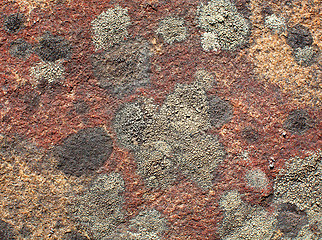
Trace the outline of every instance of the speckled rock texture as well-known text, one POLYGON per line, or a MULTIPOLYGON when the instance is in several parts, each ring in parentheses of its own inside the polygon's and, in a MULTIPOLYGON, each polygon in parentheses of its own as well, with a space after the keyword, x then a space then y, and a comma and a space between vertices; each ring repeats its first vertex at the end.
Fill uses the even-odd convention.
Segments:
POLYGON ((322 240, 322 21, 321 0, 172 0, 0 0, 0 240, 242 240, 322 240))

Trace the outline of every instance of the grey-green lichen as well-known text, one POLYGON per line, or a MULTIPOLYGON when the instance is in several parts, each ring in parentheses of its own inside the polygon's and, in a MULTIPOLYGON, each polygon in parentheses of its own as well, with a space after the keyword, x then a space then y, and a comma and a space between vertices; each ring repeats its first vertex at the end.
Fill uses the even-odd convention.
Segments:
POLYGON ((224 217, 220 225, 219 229, 219 233, 223 240, 243 240, 241 239, 248 240, 257 239, 266 240, 270 240, 273 234, 274 230, 274 225, 276 221, 274 214, 270 214, 261 207, 256 206, 252 206, 242 201, 241 196, 236 190, 232 190, 225 193, 222 197, 220 201, 220 206, 224 211, 224 217))
POLYGON ((159 240, 164 239, 163 236, 165 232, 168 228, 168 221, 163 217, 162 217, 161 213, 154 209, 146 209, 141 211, 137 216, 129 220, 129 225, 118 228, 110 237, 109 240, 159 240))
POLYGON ((55 83, 63 80, 64 78, 64 68, 59 60, 55 62, 41 62, 36 65, 37 66, 31 67, 30 72, 31 83, 35 86, 42 82, 53 83, 55 83))
POLYGON ((128 33, 127 28, 130 24, 130 18, 128 14, 128 10, 117 5, 116 7, 108 9, 95 18, 91 23, 93 34, 93 41, 97 50, 102 48, 103 49, 107 49, 112 46, 123 41, 128 37, 128 33))
MULTIPOLYGON (((148 187, 155 188, 165 188, 172 184, 177 178, 179 172, 183 173, 188 178, 195 182, 203 189, 209 189, 212 185, 212 181, 213 173, 216 167, 224 158, 226 154, 222 146, 215 135, 207 134, 205 131, 211 128, 208 107, 209 102, 205 91, 204 86, 211 85, 206 78, 205 82, 202 81, 190 84, 178 84, 172 93, 169 94, 163 104, 160 108, 148 101, 139 101, 128 103, 117 112, 114 121, 114 126, 119 142, 124 146, 132 150, 138 167, 138 172, 142 177, 148 187)), ((210 76, 203 74, 203 77, 210 78, 210 82, 212 81, 210 76)))
POLYGON ((98 176, 92 183, 88 190, 81 195, 76 196, 74 205, 70 206, 70 212, 75 222, 86 228, 93 235, 94 239, 108 239, 109 235, 124 221, 124 215, 122 210, 123 202, 124 202, 122 194, 124 190, 124 182, 119 173, 114 172, 108 175, 104 174, 98 176))
POLYGON ((321 209, 322 197, 322 152, 318 151, 313 153, 304 159, 297 157, 290 159, 284 169, 282 169, 276 178, 274 188, 274 193, 276 197, 280 199, 284 202, 289 202, 298 206, 301 210, 310 209, 321 209))
POLYGON ((245 176, 247 185, 257 190, 266 190, 268 186, 269 182, 269 181, 266 175, 262 170, 258 169, 254 169, 248 171, 245 176))
POLYGON ((297 48, 295 49, 293 54, 295 59, 298 63, 298 64, 303 65, 308 65, 313 62, 312 61, 316 55, 316 52, 313 46, 306 46, 302 48, 297 48))
POLYGON ((289 203, 294 205, 306 214, 307 214, 308 222, 298 233, 296 237, 284 238, 287 239, 294 239, 298 240, 307 239, 322 239, 322 190, 322 152, 320 151, 311 152, 310 155, 304 158, 296 157, 290 159, 284 168, 280 171, 275 180, 274 190, 274 194, 277 202, 284 204, 285 203, 289 203))
POLYGON ((156 32, 162 36, 167 43, 171 44, 176 41, 180 42, 186 39, 187 35, 187 28, 186 28, 184 20, 180 18, 174 17, 167 17, 161 21, 158 28, 156 32))
MULTIPOLYGON (((238 12, 234 4, 227 0, 211 0, 206 4, 201 4, 198 8, 198 19, 199 27, 209 33, 213 34, 204 36, 203 41, 203 45, 204 49, 208 51, 211 47, 212 46, 216 46, 218 41, 221 49, 230 51, 234 50, 238 47, 247 43, 248 37, 250 30, 249 24, 245 18, 238 12)), ((212 47, 215 51, 217 49, 212 47)))
POLYGON ((286 30, 286 24, 284 18, 276 15, 277 14, 273 14, 268 16, 265 19, 265 25, 273 31, 273 32, 280 33, 286 30))

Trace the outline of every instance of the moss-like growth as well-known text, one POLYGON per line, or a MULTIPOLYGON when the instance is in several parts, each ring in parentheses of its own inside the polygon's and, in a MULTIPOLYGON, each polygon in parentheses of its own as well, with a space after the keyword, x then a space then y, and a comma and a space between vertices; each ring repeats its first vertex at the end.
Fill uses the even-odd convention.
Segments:
POLYGON ((65 174, 69 174, 73 175, 78 176, 85 174, 92 173, 100 168, 108 159, 111 154, 113 149, 113 145, 111 137, 110 137, 103 128, 96 127, 98 128, 91 128, 83 129, 72 135, 63 140, 62 144, 56 147, 55 152, 59 160, 57 165, 58 169, 62 170, 65 174))
MULTIPOLYGON (((211 0, 206 4, 201 4, 198 9, 198 18, 199 26, 203 29, 214 34, 216 34, 217 38, 211 38, 217 40, 222 50, 235 50, 236 48, 246 44, 247 43, 250 30, 249 24, 245 18, 238 12, 236 7, 228 0, 211 0)), ((206 45, 215 45, 209 43, 206 45)))
POLYGON ((91 23, 93 34, 93 41, 97 50, 100 49, 107 49, 112 46, 121 42, 128 37, 128 33, 127 28, 130 24, 130 18, 128 14, 128 9, 117 6, 114 8, 108 9, 95 18, 91 23))
POLYGON ((168 17, 166 18, 160 22, 159 26, 156 32, 159 34, 161 34, 164 39, 167 43, 171 44, 176 41, 180 42, 186 39, 187 35, 187 29, 185 26, 184 20, 176 17, 168 17))
POLYGON ((123 97, 128 95, 134 93, 137 88, 146 87, 150 82, 150 77, 151 73, 150 66, 150 57, 153 55, 150 51, 149 44, 143 40, 130 40, 118 45, 117 45, 105 51, 92 55, 92 59, 93 71, 95 76, 99 82, 99 86, 109 91, 110 93, 119 97, 123 97))

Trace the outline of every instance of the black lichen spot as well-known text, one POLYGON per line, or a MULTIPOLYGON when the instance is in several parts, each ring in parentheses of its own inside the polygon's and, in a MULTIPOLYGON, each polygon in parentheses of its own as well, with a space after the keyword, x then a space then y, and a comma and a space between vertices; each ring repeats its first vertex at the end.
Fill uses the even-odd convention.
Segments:
POLYGON ((70 57, 71 53, 71 47, 69 42, 63 38, 59 36, 53 35, 51 33, 47 32, 42 37, 39 42, 39 44, 35 47, 35 51, 40 58, 45 61, 53 62, 58 60, 61 59, 65 59, 70 57))
POLYGON ((208 111, 211 122, 211 125, 217 128, 218 128, 229 122, 232 119, 233 115, 233 109, 230 103, 215 96, 213 96, 208 98, 209 109, 208 111))
POLYGON ((16 239, 16 236, 14 232, 13 226, 6 222, 2 220, 0 220, 0 239, 3 240, 12 240, 16 239))
POLYGON ((56 147, 55 152, 59 160, 57 167, 65 173, 77 176, 92 172, 100 168, 109 157, 111 154, 113 149, 112 138, 108 135, 104 129, 98 127, 96 128, 91 128, 83 129, 76 133, 71 135, 65 139, 61 145, 56 147))
POLYGON ((258 140, 259 136, 258 132, 254 129, 251 127, 246 127, 242 130, 241 134, 242 138, 246 140, 248 142, 252 143, 258 140))
POLYGON ((302 48, 303 48, 307 46, 311 46, 313 42, 313 38, 310 32, 309 33, 309 29, 299 24, 297 24, 288 30, 287 40, 287 44, 291 46, 293 49, 302 48))
POLYGON ((63 240, 87 240, 89 239, 76 231, 72 231, 70 232, 65 233, 62 239, 63 240))
POLYGON ((108 50, 93 54, 92 59, 93 71, 95 76, 99 82, 99 86, 110 91, 110 93, 120 97, 128 95, 134 92, 137 88, 145 86, 149 84, 151 71, 150 68, 150 58, 151 54, 148 43, 144 41, 132 40, 134 41, 128 41, 123 44, 114 46, 108 50))
POLYGON ((18 39, 10 43, 10 47, 9 52, 11 56, 21 59, 25 59, 29 57, 31 52, 32 52, 32 48, 31 44, 27 43, 24 39, 18 39))
POLYGON ((284 128, 288 130, 293 133, 299 134, 301 135, 302 134, 310 128, 313 127, 313 122, 308 113, 303 110, 295 110, 291 112, 287 118, 284 123, 284 128))
POLYGON ((5 16, 4 25, 5 30, 6 30, 10 33, 17 33, 23 26, 24 19, 24 15, 20 13, 14 13, 16 14, 12 14, 6 17, 5 16))
POLYGON ((277 229, 278 229, 283 233, 285 237, 294 238, 296 237, 303 226, 308 224, 308 220, 307 215, 304 211, 299 210, 296 206, 296 205, 289 203, 284 203, 279 206, 279 209, 277 217, 277 229))

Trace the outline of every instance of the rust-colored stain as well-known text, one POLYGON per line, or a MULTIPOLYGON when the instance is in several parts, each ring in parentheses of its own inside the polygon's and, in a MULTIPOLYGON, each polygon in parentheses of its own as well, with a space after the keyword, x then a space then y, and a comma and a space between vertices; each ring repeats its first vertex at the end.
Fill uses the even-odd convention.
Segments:
MULTIPOLYGON (((286 171, 286 163, 300 161, 296 159, 314 159, 316 166, 306 168, 315 183, 314 187, 302 191, 320 191, 321 160, 322 98, 322 57, 321 0, 294 1, 220 0, 179 0, 175 1, 155 0, 115 0, 111 1, 87 0, 62 0, 2 1, 0 3, 0 132, 0 170, 1 176, 0 201, 0 239, 188 239, 195 240, 216 239, 283 239, 287 237, 317 239, 322 236, 321 206, 313 206, 309 209, 298 209, 294 199, 290 200, 295 212, 303 214, 303 226, 293 226, 290 220, 279 218, 279 207, 285 200, 275 196, 274 180, 286 171), (179 86, 201 86, 198 95, 205 103, 214 96, 230 104, 232 111, 219 127, 212 125, 194 133, 171 128, 174 117, 163 113, 177 110, 167 102, 179 86), (200 7, 213 4, 230 12, 223 20, 216 15, 211 21, 239 21, 244 18, 250 33, 246 43, 231 51, 205 49, 202 42, 205 31, 217 38, 216 46, 222 42, 221 29, 214 33, 202 26, 200 7), (82 136, 82 140, 71 147, 65 142, 86 128, 102 128, 113 140, 113 150, 104 164, 77 176, 59 170, 59 162, 77 158, 81 163, 85 157, 71 155, 78 152, 86 155, 81 144, 88 142, 95 144, 98 138, 82 136), (192 176, 194 167, 183 160, 185 139, 195 135, 216 137, 225 153, 224 159, 219 161, 211 175, 211 185, 203 189, 192 176), (92 211, 93 207, 85 205, 83 211, 89 211, 89 225, 69 207, 84 196, 100 195, 96 189, 106 190, 103 194, 113 194, 114 203, 107 203, 106 224, 98 227, 100 219, 92 211), (146 184, 146 178, 154 178, 158 168, 171 163, 176 169, 177 175, 168 187, 152 188, 146 184), (138 109, 123 115, 132 119, 122 125, 126 131, 122 136, 116 129, 115 117, 123 106, 132 102, 138 104, 138 109), (292 49, 290 29, 298 24, 308 32, 299 37, 299 44, 312 37, 312 43, 300 48, 292 49), (139 165, 135 156, 152 144, 163 146, 152 152, 150 162, 139 165), (180 31, 163 25, 161 35, 156 32, 165 17, 172 17, 184 23, 180 31), (200 83, 196 73, 204 70, 210 77, 207 83, 200 83), (131 90, 123 94, 112 94, 122 84, 131 86, 131 90), (73 149, 61 159, 62 154, 57 152, 62 143, 73 149), (237 190, 236 200, 223 203, 224 195, 237 190), (146 131, 160 125, 164 120, 164 127, 159 135, 146 131), (100 83, 105 76, 117 79, 117 83, 100 83), (109 175, 108 183, 99 183, 96 176, 109 175), (135 42, 138 46, 121 49, 120 45, 135 42), (109 42, 92 42, 95 34, 109 42), (126 82, 144 78, 144 85, 126 82), (119 49, 132 50, 127 54, 115 54, 119 49), (98 30, 94 29, 93 21, 102 22, 98 30), (94 67, 93 60, 96 55, 101 57, 94 67), (111 178, 115 172, 122 180, 111 178), (228 220, 232 225, 231 230, 225 224, 228 220), (165 33, 173 40, 166 42, 165 33), (234 204, 238 206, 232 210, 226 210, 234 204), (141 47, 140 41, 144 42, 146 48, 141 47), (232 215, 241 216, 236 221, 232 215), (143 172, 138 166, 146 166, 143 172), (250 238, 244 237, 245 230, 250 238), (173 139, 183 141, 177 144, 173 139), (145 171, 148 176, 140 176, 145 171), (238 231, 243 232, 238 238, 238 231)), ((183 109, 197 109, 193 102, 177 101, 183 109)), ((202 111, 187 113, 187 123, 202 111)), ((225 108, 213 110, 220 115, 225 108)), ((301 178, 301 169, 295 177, 301 178)))

